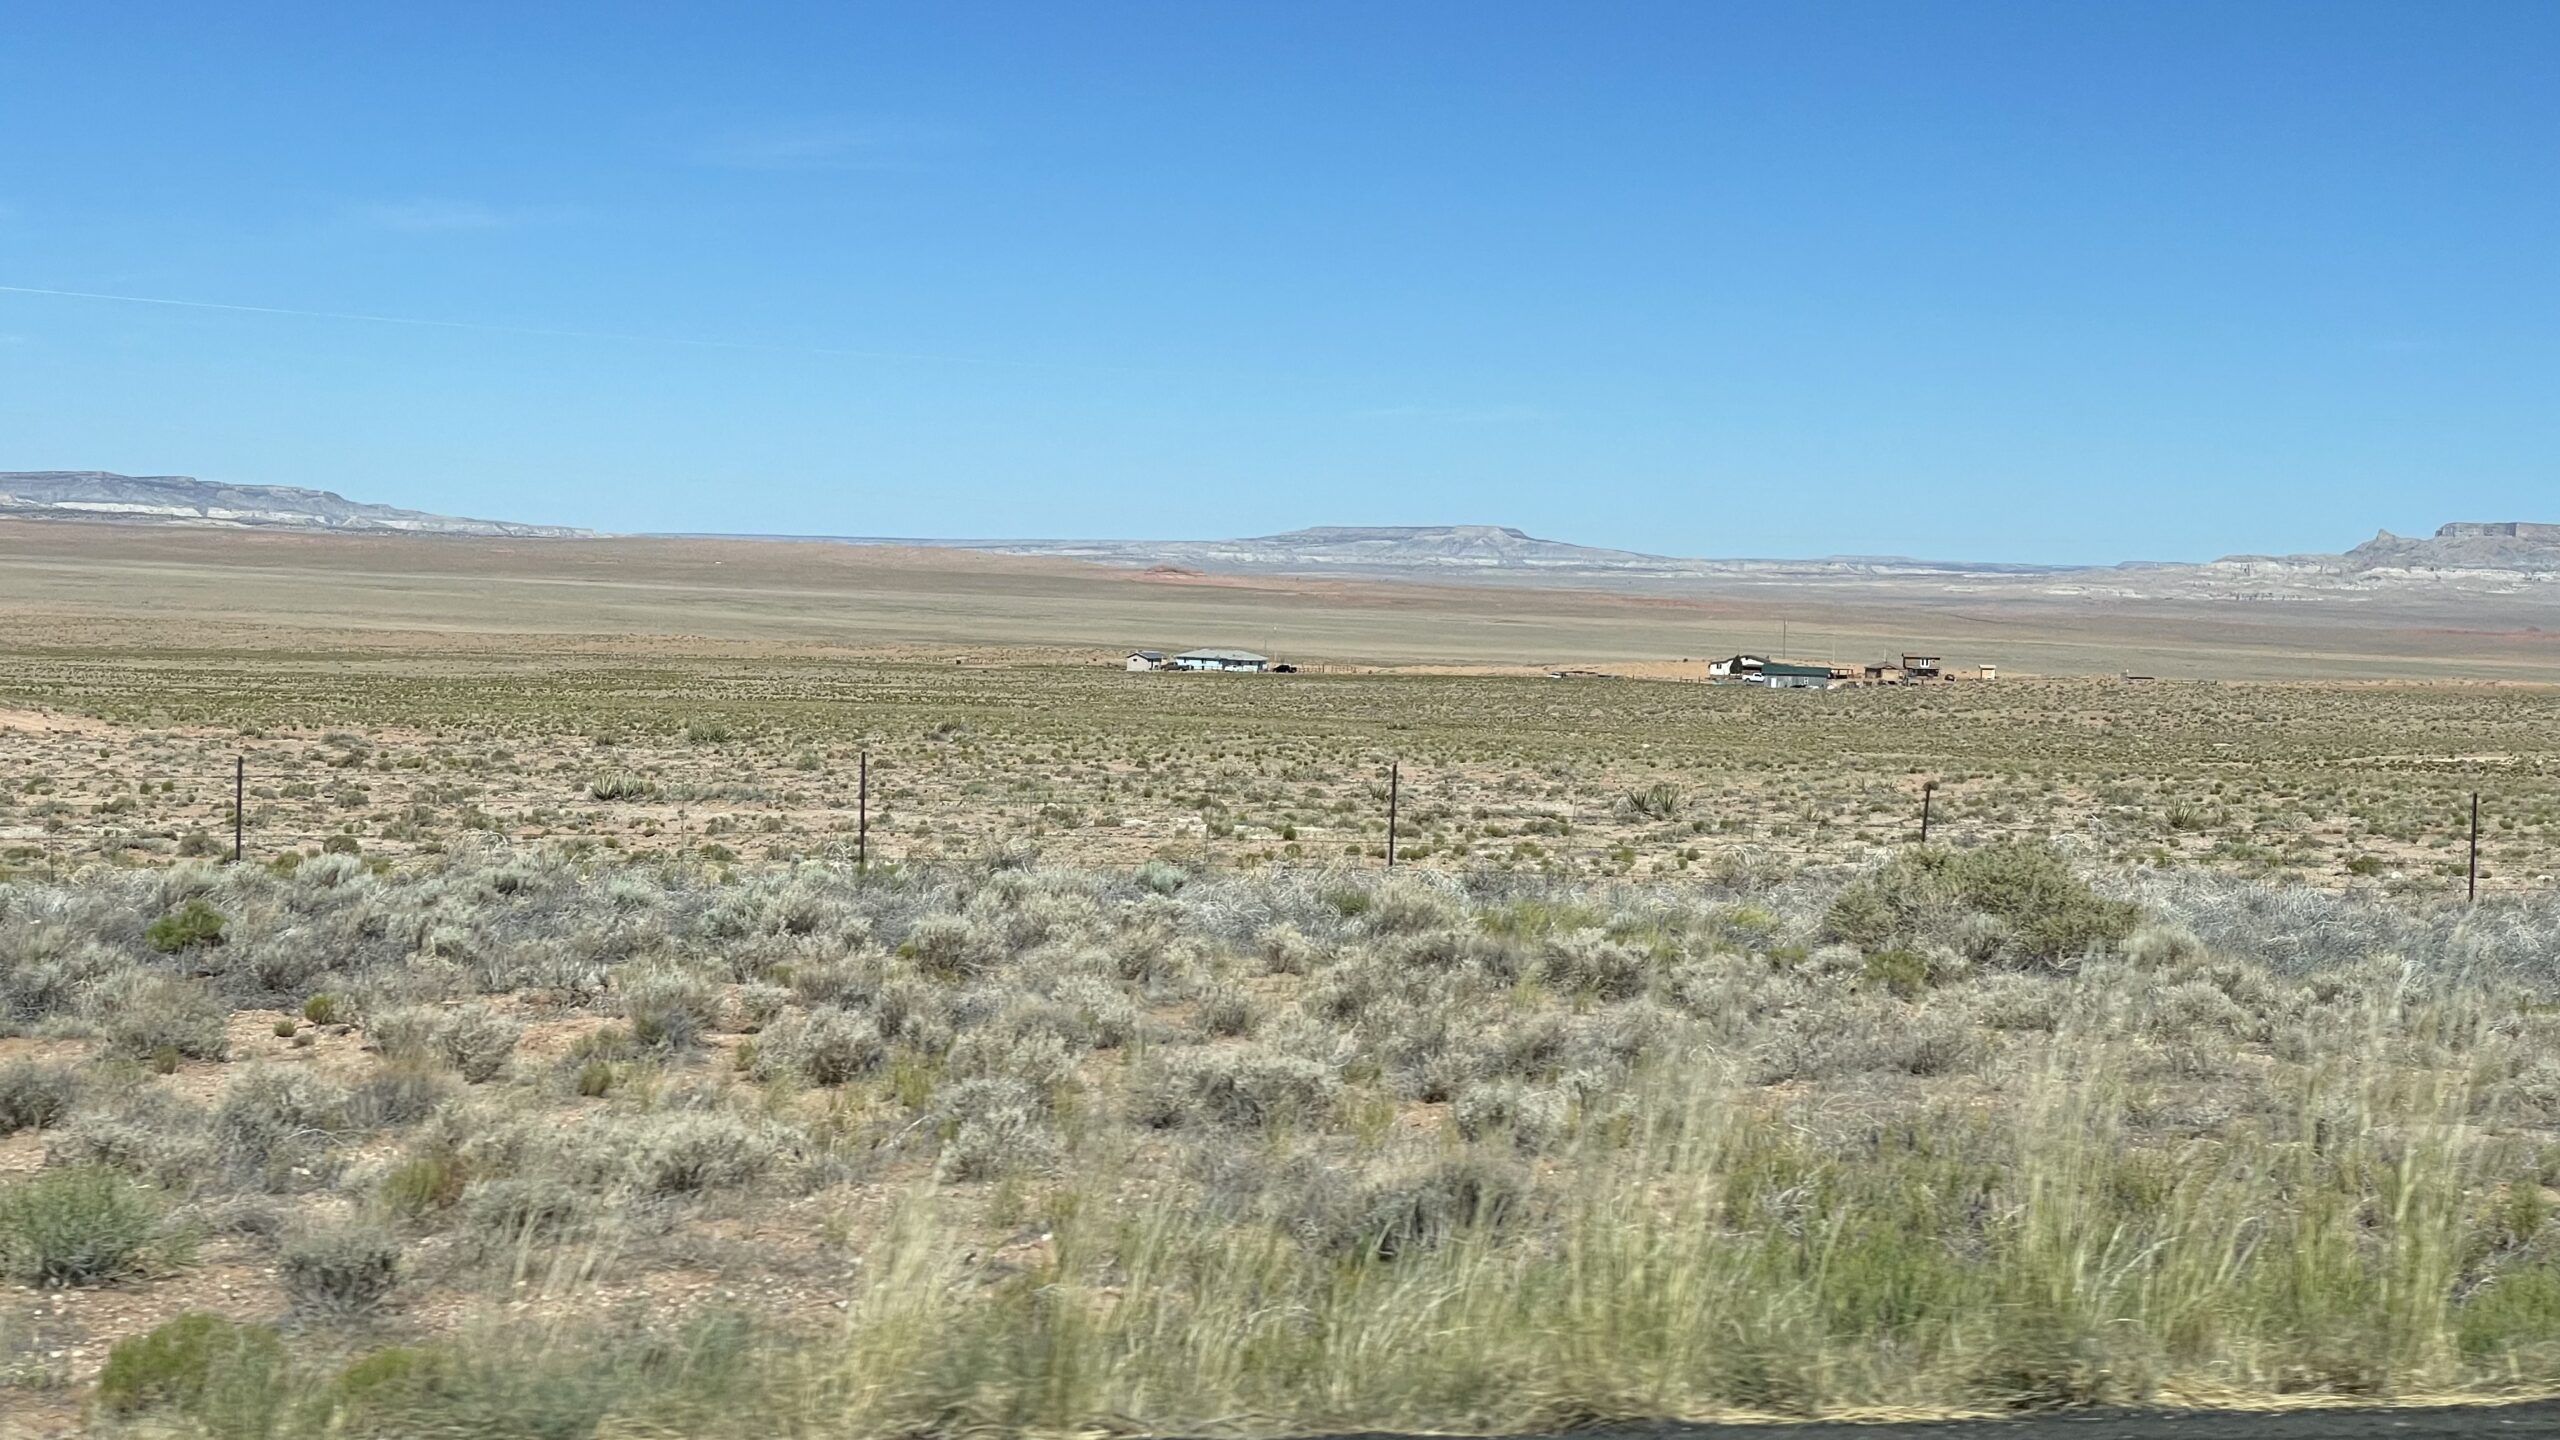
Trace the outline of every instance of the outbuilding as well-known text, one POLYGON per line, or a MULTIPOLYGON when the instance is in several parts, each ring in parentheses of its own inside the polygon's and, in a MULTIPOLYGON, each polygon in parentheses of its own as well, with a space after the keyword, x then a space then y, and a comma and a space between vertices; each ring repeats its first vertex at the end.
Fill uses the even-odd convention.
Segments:
POLYGON ((1772 688, 1795 688, 1828 689, 1835 681, 1832 667, 1800 664, 1773 660, 1764 662, 1753 679, 1747 682, 1762 684, 1772 688))
POLYGON ((1126 668, 1131 673, 1154 671, 1164 668, 1165 658, 1163 652, 1151 650, 1141 650, 1128 653, 1126 668))

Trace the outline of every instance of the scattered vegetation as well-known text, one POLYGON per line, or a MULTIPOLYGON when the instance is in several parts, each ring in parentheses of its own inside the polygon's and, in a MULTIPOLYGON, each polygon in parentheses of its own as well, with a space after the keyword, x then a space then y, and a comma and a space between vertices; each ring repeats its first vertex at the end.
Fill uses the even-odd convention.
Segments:
POLYGON ((0 1406, 81 1406, 137 1433, 216 1436, 894 1433, 1522 1428, 1641 1416, 2056 1407, 2222 1396, 2487 1394, 2560 1385, 2560 1061, 2554 700, 2534 691, 2031 685, 1794 699, 1655 684, 1554 688, 1473 677, 1293 677, 1290 687, 1153 686, 1054 670, 597 659, 530 677, 242 670, 198 691, 110 658, 30 655, 13 686, 114 720, 113 742, 10 736, 41 756, 0 817, 0 1262, 20 1288, 0 1297, 0 1406), (2495 768, 2485 901, 2463 909, 2455 804, 2495 768), (231 749, 250 750, 249 865, 216 865, 195 833, 227 837, 231 749), (1403 767, 1397 874, 1383 875, 1385 737, 1403 767), (214 1308, 127 1336, 83 1316, 214 1308), (93 1283, 149 1300, 133 1311, 54 1304, 93 1283), (851 766, 867 749, 872 789, 859 855, 851 766), (1938 781, 1930 847, 1914 844, 1922 775, 1938 781))

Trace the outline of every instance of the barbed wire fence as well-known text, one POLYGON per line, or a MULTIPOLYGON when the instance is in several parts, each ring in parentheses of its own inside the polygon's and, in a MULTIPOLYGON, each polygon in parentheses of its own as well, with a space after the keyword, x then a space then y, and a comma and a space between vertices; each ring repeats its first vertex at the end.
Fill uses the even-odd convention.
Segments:
MULTIPOLYGON (((2068 813, 2041 813, 2029 824, 1987 819, 1943 805, 1949 793, 1980 790, 1926 777, 1908 789, 1909 814, 1881 836, 1868 824, 1854 832, 1805 835, 1804 826, 1728 809, 1683 831, 1673 823, 1683 802, 1670 783, 1594 795, 1568 781, 1545 807, 1521 807, 1507 833, 1454 843, 1434 830, 1461 806, 1451 775, 1425 766, 1417 813, 1406 759, 1391 755, 1367 790, 1374 827, 1333 831, 1300 852, 1293 825, 1280 827, 1293 859, 1391 868, 1462 860, 1474 865, 1583 868, 1628 874, 1640 858, 1676 857, 1677 868, 1654 865, 1653 878, 1675 879, 1694 864, 1768 859, 1795 865, 1868 861, 1906 846, 1966 847, 2022 838, 2078 836, 2098 853, 2123 852, 2145 836, 2110 833, 2103 822, 2071 826, 2068 813), (1510 841, 1509 853, 1477 847, 1486 839, 1510 841)), ((232 757, 225 836, 200 823, 186 832, 180 855, 241 863, 364 848, 352 828, 286 822, 257 803, 300 785, 308 795, 325 776, 310 755, 256 757, 244 750, 232 757), (254 795, 250 785, 258 769, 294 777, 254 795)), ((2437 836, 2459 844, 2459 861, 2412 862, 2390 883, 2409 891, 2437 879, 2465 900, 2547 892, 2555 887, 2551 876, 2497 874, 2484 851, 2484 823, 2496 815, 2490 794, 2474 789, 2437 836)), ((872 750, 865 746, 855 757, 850 835, 821 838, 806 851, 812 858, 862 869, 899 860, 953 858, 934 849, 909 845, 893 856, 878 844, 872 750)), ((710 822, 695 830, 679 809, 670 828, 653 815, 637 833, 673 844, 636 847, 628 854, 664 850, 735 859, 710 822)), ((1170 806, 1158 822, 1122 827, 1113 838, 1156 850, 1196 831, 1200 839, 1225 838, 1197 811, 1170 806)), ((597 844, 590 836, 521 835, 496 824, 464 828, 477 845, 597 844)), ((2170 832, 2213 837, 2228 845, 2248 845, 2250 837, 2164 822, 2170 832)), ((70 859, 48 843, 45 870, 58 875, 70 859)))

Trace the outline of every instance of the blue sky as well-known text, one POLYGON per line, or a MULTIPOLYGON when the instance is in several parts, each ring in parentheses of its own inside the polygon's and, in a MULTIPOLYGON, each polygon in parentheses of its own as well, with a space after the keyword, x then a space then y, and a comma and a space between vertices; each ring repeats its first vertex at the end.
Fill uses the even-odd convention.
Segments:
POLYGON ((2070 562, 2324 548, 2451 519, 2560 518, 2560 4, 1343 3, 283 5, 17 4, 0 13, 0 286, 295 311, 230 310, 0 291, 0 468, 102 468, 318 487, 423 508, 632 530, 1204 537, 1338 523, 1505 522, 1558 538, 1691 555, 1877 553, 2070 562))

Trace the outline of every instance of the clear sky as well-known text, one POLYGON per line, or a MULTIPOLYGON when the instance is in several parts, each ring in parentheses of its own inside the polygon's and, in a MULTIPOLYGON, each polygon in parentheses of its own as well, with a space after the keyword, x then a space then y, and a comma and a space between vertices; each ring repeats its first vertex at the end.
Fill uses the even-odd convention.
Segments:
POLYGON ((111 3, 0 8, 0 285, 267 311, 0 292, 0 469, 93 468, 311 486, 419 508, 621 529, 964 536, 1221 537, 1313 524, 1503 522, 1559 539, 1701 556, 1872 553, 2069 562, 2329 548, 2450 520, 2560 517, 2560 4, 1920 3, 1165 3, 1161 4, 111 3))

